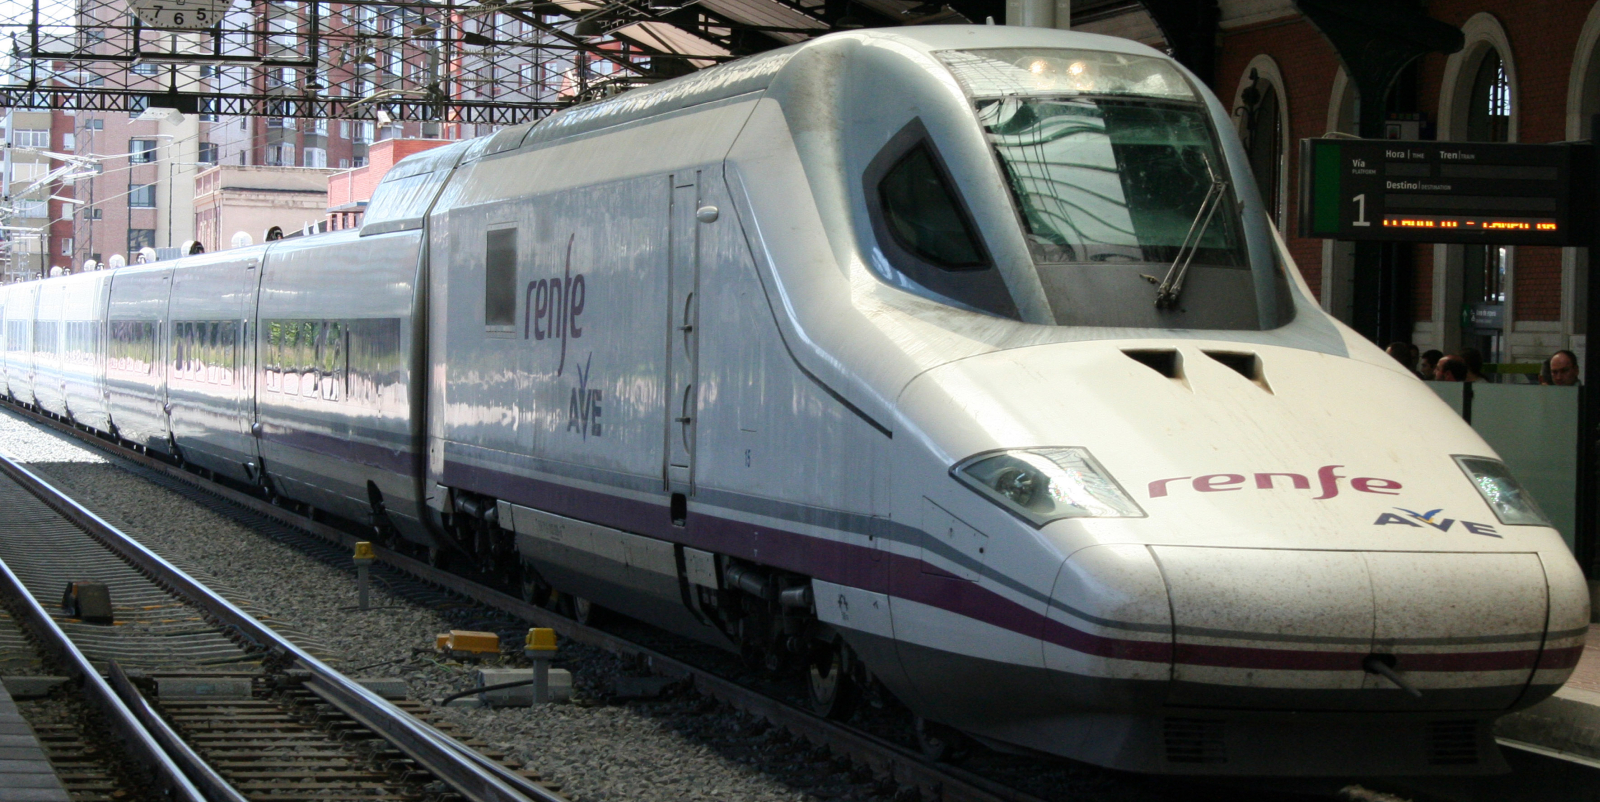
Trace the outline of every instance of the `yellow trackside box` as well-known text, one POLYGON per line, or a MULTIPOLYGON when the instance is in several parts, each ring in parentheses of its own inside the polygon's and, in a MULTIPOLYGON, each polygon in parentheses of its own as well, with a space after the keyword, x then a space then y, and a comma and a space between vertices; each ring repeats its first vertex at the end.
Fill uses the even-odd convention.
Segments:
POLYGON ((500 648, 498 635, 494 633, 452 630, 445 636, 441 636, 444 640, 444 649, 452 653, 472 655, 499 654, 500 648))
POLYGON ((533 628, 528 631, 525 641, 525 652, 553 652, 557 650, 557 642, 555 630, 547 628, 533 628))

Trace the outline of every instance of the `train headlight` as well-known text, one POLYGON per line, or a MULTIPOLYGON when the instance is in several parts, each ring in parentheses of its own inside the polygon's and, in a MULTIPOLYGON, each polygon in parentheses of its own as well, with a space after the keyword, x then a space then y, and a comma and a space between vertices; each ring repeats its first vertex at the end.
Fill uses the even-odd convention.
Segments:
POLYGON ((1503 462, 1485 457, 1455 456, 1455 460, 1501 522, 1507 525, 1530 525, 1551 526, 1551 523, 1532 497, 1516 480, 1503 462))
POLYGON ((1144 517, 1145 513, 1086 449, 1078 447, 1053 447, 989 452, 968 458, 951 469, 953 476, 1008 511, 1037 527, 1061 518, 1094 517, 1144 517))

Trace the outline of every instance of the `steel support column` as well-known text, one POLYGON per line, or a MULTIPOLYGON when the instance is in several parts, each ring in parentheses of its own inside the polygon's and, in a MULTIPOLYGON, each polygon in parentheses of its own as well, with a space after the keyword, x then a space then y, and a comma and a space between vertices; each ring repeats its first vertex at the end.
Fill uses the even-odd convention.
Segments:
MULTIPOLYGON (((1465 45, 1461 30, 1427 16, 1418 3, 1397 3, 1392 0, 1295 0, 1296 8, 1323 34, 1335 51, 1357 92, 1358 133, 1365 138, 1384 137, 1386 99, 1397 78, 1411 62, 1428 52, 1455 53, 1465 45)), ((1411 257, 1396 244, 1355 243, 1351 326, 1381 346, 1396 340, 1411 340, 1412 328, 1411 289, 1414 271, 1411 257)))
POLYGON ((1143 0, 1143 5, 1162 32, 1175 58, 1207 85, 1215 88, 1215 70, 1221 13, 1217 0, 1143 0))

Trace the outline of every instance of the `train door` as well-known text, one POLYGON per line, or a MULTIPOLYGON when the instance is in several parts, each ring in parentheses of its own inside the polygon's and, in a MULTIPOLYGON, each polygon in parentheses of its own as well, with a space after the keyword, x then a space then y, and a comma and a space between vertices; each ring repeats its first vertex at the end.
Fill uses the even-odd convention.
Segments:
POLYGON ((244 468, 246 481, 257 481, 255 466, 260 466, 259 445, 254 435, 254 425, 256 421, 256 367, 257 309, 261 272, 261 257, 251 257, 234 276, 237 281, 231 310, 236 324, 233 356, 235 360, 234 380, 237 384, 233 410, 234 432, 239 436, 245 462, 244 468))
POLYGON ((8 366, 7 368, 9 347, 8 343, 7 318, 6 305, 8 301, 9 291, 8 287, 0 286, 0 397, 4 397, 9 391, 8 366))
POLYGON ((174 270, 170 312, 172 372, 168 374, 167 409, 172 435, 188 462, 237 479, 253 481, 253 465, 258 464, 257 444, 252 434, 251 335, 259 277, 257 256, 234 251, 196 257, 174 270))
POLYGON ((110 430, 123 439, 138 445, 163 451, 167 448, 163 379, 166 373, 164 335, 172 268, 169 262, 149 266, 126 268, 109 274, 108 298, 105 316, 108 325, 104 383, 110 430))
POLYGON ((668 405, 665 456, 665 482, 669 492, 687 496, 693 493, 693 462, 697 409, 697 301, 699 245, 696 211, 699 205, 698 171, 672 176, 670 210, 669 257, 668 405))

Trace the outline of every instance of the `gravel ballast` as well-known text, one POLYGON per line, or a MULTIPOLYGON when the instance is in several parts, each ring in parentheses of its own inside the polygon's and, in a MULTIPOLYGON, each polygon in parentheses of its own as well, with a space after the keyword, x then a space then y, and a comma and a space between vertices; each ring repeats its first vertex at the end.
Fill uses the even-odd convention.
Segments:
MULTIPOLYGON (((354 568, 327 564, 137 476, 95 452, 7 413, 0 414, 0 450, 18 459, 109 521, 234 601, 246 604, 271 624, 351 675, 403 677, 414 698, 432 702, 472 684, 472 666, 448 660, 432 651, 435 635, 453 629, 503 630, 502 641, 514 633, 515 621, 448 598, 428 607, 373 584, 370 610, 358 611, 354 568)), ((576 696, 572 703, 508 709, 440 708, 443 717, 540 774, 572 800, 741 800, 888 799, 895 791, 765 724, 689 692, 670 693, 657 700, 623 702, 606 696, 612 676, 642 672, 615 655, 579 645, 563 645, 564 665, 574 671, 576 696)))

